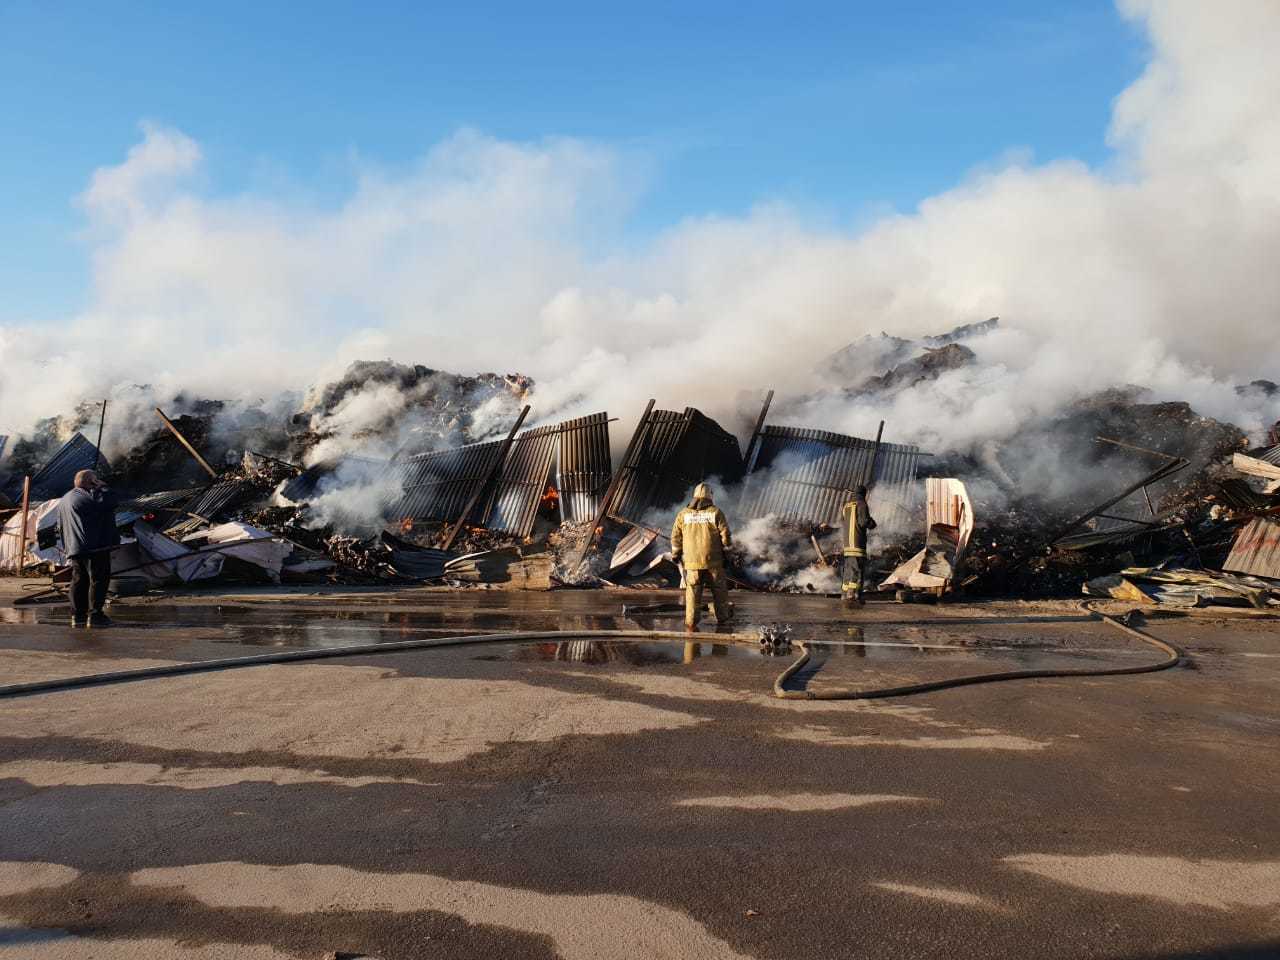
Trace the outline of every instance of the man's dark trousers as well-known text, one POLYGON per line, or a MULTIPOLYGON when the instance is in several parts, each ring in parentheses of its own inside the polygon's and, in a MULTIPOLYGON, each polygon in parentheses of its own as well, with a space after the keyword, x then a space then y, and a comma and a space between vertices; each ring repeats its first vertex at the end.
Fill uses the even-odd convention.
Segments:
POLYGON ((94 614, 102 614, 106 602, 111 570, 111 550, 101 550, 72 557, 71 596, 72 616, 75 621, 86 621, 91 609, 94 614))

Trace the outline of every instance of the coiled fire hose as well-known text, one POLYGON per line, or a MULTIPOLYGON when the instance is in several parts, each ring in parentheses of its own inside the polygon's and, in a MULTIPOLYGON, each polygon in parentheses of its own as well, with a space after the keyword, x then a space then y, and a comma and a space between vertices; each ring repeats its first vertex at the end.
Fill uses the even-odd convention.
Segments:
MULTIPOLYGON (((290 651, 174 664, 66 678, 0 686, 0 700, 100 686, 258 666, 484 644, 559 641, 576 638, 631 642, 652 641, 757 642, 757 637, 747 634, 692 634, 684 632, 628 630, 581 630, 569 631, 515 632, 409 640, 290 651)), ((1118 668, 1006 671, 896 687, 859 690, 785 690, 785 685, 811 658, 807 646, 801 643, 802 654, 775 681, 773 691, 777 698, 807 700, 851 700, 904 696, 967 685, 1018 679, 1138 674, 1166 669, 1179 663, 1182 654, 1171 645, 1090 609, 1091 613, 1115 627, 1165 652, 1168 658, 1157 663, 1118 668)))

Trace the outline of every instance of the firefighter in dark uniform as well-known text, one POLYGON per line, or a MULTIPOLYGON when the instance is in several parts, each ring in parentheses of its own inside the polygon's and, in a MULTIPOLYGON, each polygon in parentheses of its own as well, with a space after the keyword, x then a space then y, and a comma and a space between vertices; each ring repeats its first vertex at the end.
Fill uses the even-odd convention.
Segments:
POLYGON ((864 603, 863 596, 866 578, 868 531, 875 528, 876 524, 870 513, 866 499, 867 489, 865 485, 858 485, 852 497, 842 508, 842 518, 844 533, 842 572, 842 598, 845 603, 855 603, 861 607, 864 603))

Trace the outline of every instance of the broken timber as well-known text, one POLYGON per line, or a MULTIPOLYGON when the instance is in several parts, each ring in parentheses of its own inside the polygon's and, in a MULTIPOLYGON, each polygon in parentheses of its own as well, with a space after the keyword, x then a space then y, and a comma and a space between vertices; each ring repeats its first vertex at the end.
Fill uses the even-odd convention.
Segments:
POLYGON ((769 390, 756 423, 744 460, 744 464, 750 464, 759 442, 774 395, 774 390, 769 390))
POLYGON ((17 572, 20 577, 24 571, 28 538, 27 534, 29 521, 30 493, 31 480, 29 475, 24 477, 21 504, 21 525, 19 539, 17 566, 17 572))
POLYGON ((158 406, 154 410, 164 424, 187 451, 208 474, 212 478, 216 480, 218 475, 196 450, 193 446, 158 406))

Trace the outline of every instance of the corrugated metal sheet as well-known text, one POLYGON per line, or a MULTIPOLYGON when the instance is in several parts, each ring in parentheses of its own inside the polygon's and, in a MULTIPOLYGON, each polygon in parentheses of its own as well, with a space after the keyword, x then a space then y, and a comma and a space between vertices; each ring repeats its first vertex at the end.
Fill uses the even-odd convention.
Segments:
POLYGON ((1225 570, 1273 579, 1280 579, 1280 522, 1264 518, 1255 518, 1241 530, 1223 567, 1225 570))
POLYGON ((198 487, 167 491, 161 491, 136 497, 120 503, 116 509, 116 521, 118 525, 130 523, 143 516, 152 513, 185 509, 185 505, 200 494, 203 488, 198 487))
POLYGON ((706 480, 732 485, 740 481, 745 470, 737 438, 695 408, 687 408, 682 412, 655 410, 636 428, 641 438, 635 445, 630 461, 621 465, 622 475, 611 509, 611 513, 642 524, 651 510, 669 508, 685 500, 697 483, 706 480))
POLYGON ((244 480, 229 480, 216 483, 205 489, 186 507, 185 511, 210 520, 216 519, 247 500, 254 492, 253 486, 244 480))
MULTIPOLYGON (((477 486, 492 470, 500 453, 502 441, 492 441, 417 455, 394 463, 390 468, 402 475, 403 496, 388 506, 387 517, 391 519, 413 518, 421 520, 456 521, 477 486)), ((480 523, 486 504, 476 504, 469 522, 480 523)))
MULTIPOLYGON (((560 470, 557 482, 566 519, 591 517, 610 478, 608 413, 599 414, 523 431, 514 441, 492 490, 474 506, 467 522, 524 537, 531 535, 542 498, 551 479, 553 465, 559 456, 560 470)), ((339 477, 338 488, 383 485, 396 492, 387 497, 383 516, 389 520, 415 519, 454 523, 479 484, 492 473, 503 444, 495 440, 446 450, 434 451, 390 462, 348 457, 336 464, 311 468, 288 481, 280 491, 283 497, 300 503, 329 489, 328 477, 339 477), (354 463, 361 467, 345 485, 340 479, 354 463)))
POLYGON ((509 452, 484 514, 483 522, 487 529, 506 532, 527 538, 532 532, 542 497, 546 490, 559 440, 559 425, 553 425, 526 431, 518 437, 509 452))
POLYGON ((308 467, 301 473, 286 481, 279 490, 280 496, 294 503, 305 501, 314 495, 322 479, 332 472, 332 465, 317 466, 308 467))
MULTIPOLYGON (((753 458, 739 511, 745 519, 773 515, 790 522, 838 526, 849 491, 864 480, 875 448, 874 441, 807 428, 765 426, 753 458)), ((897 532, 907 530, 913 498, 913 485, 921 453, 917 446, 882 442, 874 476, 868 486, 868 502, 880 532, 897 532)))
MULTIPOLYGON (((512 445, 492 492, 475 506, 467 522, 527 538, 532 533, 542 498, 550 481, 557 453, 561 464, 562 504, 567 500, 566 515, 574 519, 591 516, 609 479, 608 414, 599 414, 523 431, 512 445), (567 497, 562 484, 569 482, 567 497)), ((388 517, 455 521, 478 483, 490 474, 502 449, 500 440, 420 455, 395 465, 404 471, 404 497, 389 509, 388 517)))
MULTIPOLYGON (((92 469, 97 465, 110 469, 104 458, 100 460, 96 446, 81 434, 76 432, 31 478, 31 500, 45 500, 60 497, 73 487, 75 474, 82 469, 92 469)), ((22 481, 21 476, 11 476, 3 492, 16 502, 21 495, 22 481)))
POLYGON ((8 442, 9 436, 7 435, 0 435, 0 458, 2 458, 8 442))
POLYGON ((202 525, 200 518, 213 521, 223 519, 233 510, 244 503, 254 495, 254 486, 244 480, 226 480, 200 489, 189 502, 168 507, 172 512, 167 520, 171 524, 164 532, 179 537, 199 529, 202 525))
POLYGON ((1259 449, 1251 454, 1257 458, 1273 465, 1280 466, 1280 443, 1273 446, 1259 449))
POLYGON ((564 422, 560 425, 560 446, 556 484, 560 494, 561 515, 563 520, 586 521, 595 517, 600 501, 611 480, 612 466, 609 443, 608 413, 600 413, 564 422))

